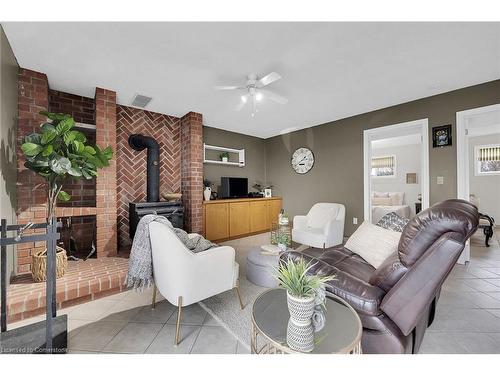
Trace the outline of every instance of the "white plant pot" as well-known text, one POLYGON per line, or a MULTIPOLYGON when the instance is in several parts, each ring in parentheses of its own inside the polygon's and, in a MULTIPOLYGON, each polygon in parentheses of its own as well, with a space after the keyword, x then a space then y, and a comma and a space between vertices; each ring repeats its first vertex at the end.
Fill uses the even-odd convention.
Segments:
POLYGON ((205 187, 203 194, 204 194, 204 199, 205 201, 209 201, 211 197, 211 192, 212 192, 210 187, 205 187))
POLYGON ((228 162, 228 158, 227 157, 223 157, 222 160, 222 162, 227 163, 228 162))
POLYGON ((295 350, 303 352, 311 352, 314 348, 314 328, 312 324, 312 318, 315 306, 315 297, 305 298, 294 297, 287 292, 287 303, 290 315, 290 318, 287 327, 287 338, 286 340, 289 347, 295 350))
POLYGON ((293 296, 287 292, 287 303, 290 314, 291 319, 293 319, 296 324, 302 325, 306 325, 311 323, 311 319, 314 312, 315 304, 315 296, 306 298, 302 298, 293 296))

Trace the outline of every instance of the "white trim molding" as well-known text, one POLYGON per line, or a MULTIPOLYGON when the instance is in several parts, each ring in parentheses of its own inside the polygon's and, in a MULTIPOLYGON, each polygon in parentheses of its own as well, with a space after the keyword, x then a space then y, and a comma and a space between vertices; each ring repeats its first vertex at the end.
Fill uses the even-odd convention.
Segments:
MULTIPOLYGON (((469 159, 469 137, 474 134, 488 134, 486 128, 491 129, 490 134, 496 132, 500 123, 500 103, 494 105, 486 106, 458 112, 456 114, 457 154, 457 198, 469 201, 469 196, 470 192, 469 187, 470 180, 469 159)), ((463 264, 470 260, 470 245, 467 243, 464 250, 457 263, 463 264)))
POLYGON ((370 200, 371 194, 371 162, 372 148, 371 144, 374 140, 413 134, 419 134, 421 137, 421 163, 420 178, 422 190, 422 209, 428 208, 430 200, 429 193, 429 148, 428 125, 428 118, 417 120, 365 130, 363 136, 364 170, 364 220, 371 222, 371 204, 370 200))

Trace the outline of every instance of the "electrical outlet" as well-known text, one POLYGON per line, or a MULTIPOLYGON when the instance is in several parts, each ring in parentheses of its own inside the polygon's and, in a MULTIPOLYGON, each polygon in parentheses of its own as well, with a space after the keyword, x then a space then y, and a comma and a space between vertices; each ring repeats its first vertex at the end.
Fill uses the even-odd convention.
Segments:
POLYGON ((358 223, 358 218, 354 217, 353 218, 353 225, 357 225, 358 223))
POLYGON ((437 184, 439 185, 443 185, 444 183, 444 177, 442 176, 437 176, 437 184))

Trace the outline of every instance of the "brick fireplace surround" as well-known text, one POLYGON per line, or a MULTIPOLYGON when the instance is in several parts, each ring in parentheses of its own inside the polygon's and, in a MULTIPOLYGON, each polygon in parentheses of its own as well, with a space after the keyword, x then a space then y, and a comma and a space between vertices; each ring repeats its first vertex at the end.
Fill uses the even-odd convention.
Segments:
MULTIPOLYGON (((19 79, 19 116, 17 136, 18 175, 17 198, 17 211, 18 223, 43 222, 46 216, 46 188, 43 179, 24 167, 24 159, 20 147, 25 136, 39 129, 39 125, 47 119, 38 112, 47 109, 72 115, 76 121, 96 125, 95 140, 98 145, 103 147, 110 145, 115 152, 110 167, 100 170, 96 182, 69 180, 67 186, 73 196, 71 202, 57 208, 57 217, 96 216, 97 258, 115 257, 119 248, 126 248, 130 246, 128 234, 128 202, 145 201, 146 183, 146 152, 135 152, 127 144, 129 133, 140 133, 154 137, 160 145, 160 191, 182 192, 185 209, 185 226, 188 231, 202 233, 203 150, 202 129, 202 115, 191 112, 180 118, 117 105, 115 92, 101 88, 96 88, 94 99, 50 90, 46 74, 20 68, 19 79)), ((45 247, 43 242, 18 245, 17 254, 17 274, 29 273, 31 269, 31 253, 45 247)), ((85 133, 92 141, 92 134, 85 133)))

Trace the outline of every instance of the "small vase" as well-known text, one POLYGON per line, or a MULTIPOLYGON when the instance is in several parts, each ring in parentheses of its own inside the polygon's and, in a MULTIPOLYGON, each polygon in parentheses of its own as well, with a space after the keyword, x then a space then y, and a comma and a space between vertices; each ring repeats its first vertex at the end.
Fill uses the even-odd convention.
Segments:
POLYGON ((311 352, 314 348, 314 328, 312 324, 312 318, 315 306, 315 297, 302 298, 293 296, 287 292, 287 303, 290 315, 290 317, 287 328, 287 343, 289 347, 295 350, 303 352, 311 352))
POLYGON ((315 296, 311 297, 303 298, 293 296, 287 292, 287 305, 290 313, 290 317, 299 325, 310 324, 312 316, 314 312, 315 304, 315 296))
POLYGON ((211 197, 211 192, 212 192, 210 187, 205 187, 204 192, 204 197, 205 201, 209 201, 211 197))
POLYGON ((311 322, 305 325, 298 325, 291 317, 288 322, 287 329, 287 333, 286 340, 287 344, 291 349, 302 352, 311 352, 314 348, 314 328, 311 322))

